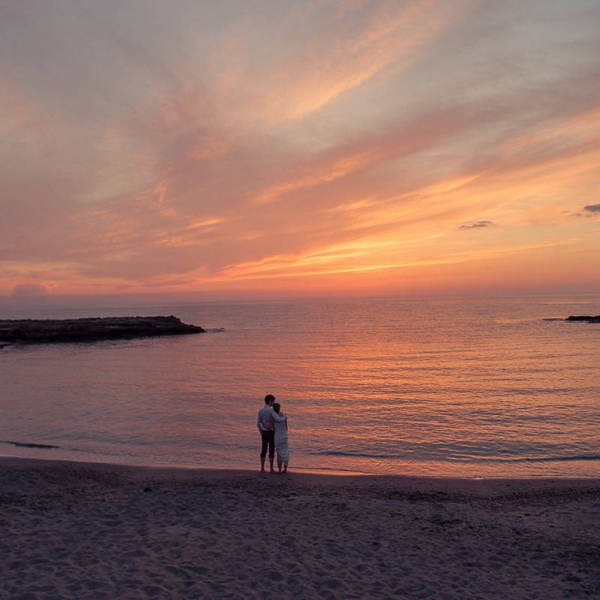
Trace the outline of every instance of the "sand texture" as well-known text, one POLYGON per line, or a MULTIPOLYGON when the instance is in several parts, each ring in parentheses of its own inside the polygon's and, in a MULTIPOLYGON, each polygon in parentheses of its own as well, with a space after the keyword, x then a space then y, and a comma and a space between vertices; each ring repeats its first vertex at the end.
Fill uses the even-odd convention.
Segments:
POLYGON ((443 599, 600 598, 600 480, 481 481, 391 477, 323 476, 302 474, 264 475, 255 472, 140 468, 2 458, 0 466, 0 597, 9 599, 82 598, 338 598, 438 598, 443 599))

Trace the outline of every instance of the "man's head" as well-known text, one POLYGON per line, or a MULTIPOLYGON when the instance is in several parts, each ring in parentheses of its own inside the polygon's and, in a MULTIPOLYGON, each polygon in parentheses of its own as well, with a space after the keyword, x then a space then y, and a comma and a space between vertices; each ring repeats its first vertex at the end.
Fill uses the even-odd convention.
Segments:
POLYGON ((269 394, 265 396, 265 404, 272 406, 275 401, 275 397, 271 394, 269 394))

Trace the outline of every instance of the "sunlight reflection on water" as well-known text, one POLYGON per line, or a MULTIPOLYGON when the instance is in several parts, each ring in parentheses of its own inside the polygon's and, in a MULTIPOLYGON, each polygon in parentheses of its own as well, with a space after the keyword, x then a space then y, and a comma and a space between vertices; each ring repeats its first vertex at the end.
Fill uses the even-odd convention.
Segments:
POLYGON ((254 420, 266 392, 273 392, 289 415, 293 465, 305 469, 357 470, 362 472, 473 476, 575 476, 600 475, 600 387, 597 376, 600 327, 543 320, 570 314, 599 313, 600 298, 562 304, 558 316, 554 300, 403 300, 389 299, 231 304, 108 311, 112 314, 171 314, 214 331, 198 336, 94 344, 5 348, 0 355, 3 386, 0 441, 35 442, 60 446, 53 451, 0 444, 0 453, 143 464, 191 464, 229 468, 257 466, 258 438, 254 420))

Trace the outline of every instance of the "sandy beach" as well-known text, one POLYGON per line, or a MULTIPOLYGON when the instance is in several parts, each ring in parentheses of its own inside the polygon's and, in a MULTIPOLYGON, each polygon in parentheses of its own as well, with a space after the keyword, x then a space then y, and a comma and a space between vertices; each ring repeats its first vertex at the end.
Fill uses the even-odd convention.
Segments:
POLYGON ((0 462, 0 597, 13 599, 76 598, 507 598, 600 598, 600 480, 461 480, 376 476, 318 475, 312 474, 262 475, 258 472, 136 467, 2 458, 0 462))

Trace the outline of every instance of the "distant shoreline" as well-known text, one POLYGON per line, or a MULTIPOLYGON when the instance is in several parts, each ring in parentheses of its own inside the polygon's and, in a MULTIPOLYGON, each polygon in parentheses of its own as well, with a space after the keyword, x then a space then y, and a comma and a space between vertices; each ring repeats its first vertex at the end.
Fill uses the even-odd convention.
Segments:
POLYGON ((38 344, 91 342, 107 340, 125 340, 143 337, 150 337, 204 333, 204 329, 198 326, 182 323, 180 319, 172 316, 134 317, 99 317, 58 320, 54 319, 42 320, 29 319, 11 320, 0 320, 0 344, 38 344))
POLYGON ((569 316, 568 318, 564 319, 569 322, 579 322, 596 323, 600 323, 600 315, 596 316, 569 316))

